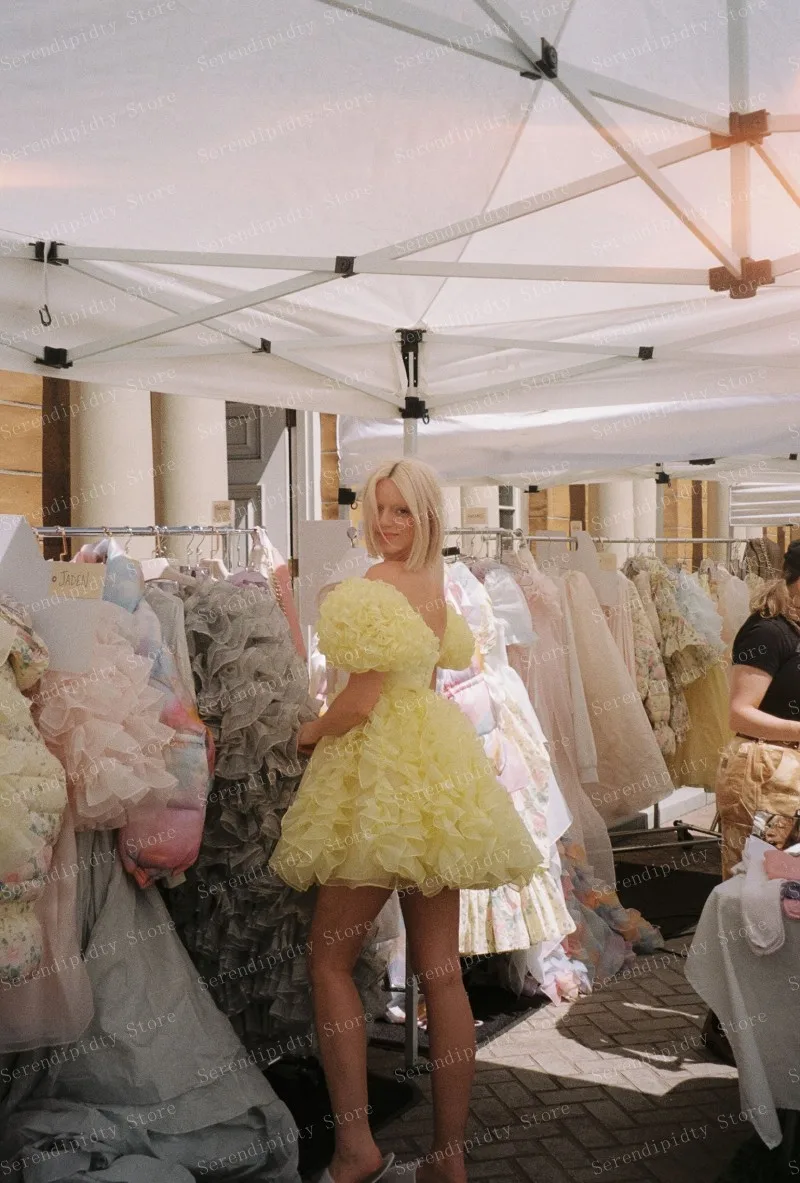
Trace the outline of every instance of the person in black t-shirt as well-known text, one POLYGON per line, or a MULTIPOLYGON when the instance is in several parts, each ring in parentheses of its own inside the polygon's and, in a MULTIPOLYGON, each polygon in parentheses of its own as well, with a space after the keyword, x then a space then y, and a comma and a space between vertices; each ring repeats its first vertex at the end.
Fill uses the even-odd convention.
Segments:
POLYGON ((727 878, 740 858, 744 842, 751 831, 754 813, 761 810, 792 817, 800 807, 800 603, 800 541, 792 543, 785 554, 783 576, 765 585, 752 602, 752 614, 742 626, 733 642, 730 705, 730 728, 737 734, 722 756, 716 782, 717 805, 722 827, 723 878, 727 878))
MULTIPOLYGON (((729 723, 736 736, 722 753, 715 786, 722 836, 722 878, 728 878, 741 858, 743 846, 752 829, 754 815, 760 810, 790 818, 800 809, 800 616, 800 541, 792 543, 784 556, 783 576, 770 582, 753 598, 752 612, 737 634, 733 644, 729 723)), ((708 1049, 728 1063, 734 1063, 731 1047, 714 1013, 709 1011, 702 1033, 708 1049)))

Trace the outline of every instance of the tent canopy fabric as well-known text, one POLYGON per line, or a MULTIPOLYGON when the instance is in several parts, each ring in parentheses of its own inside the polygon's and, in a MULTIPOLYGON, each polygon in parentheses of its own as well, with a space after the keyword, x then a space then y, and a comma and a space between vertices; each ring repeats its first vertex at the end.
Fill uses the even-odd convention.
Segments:
POLYGON ((800 363, 800 192, 796 179, 800 140, 800 12, 791 0, 542 0, 532 7, 519 0, 278 0, 220 5, 210 0, 156 0, 137 9, 119 0, 85 0, 76 10, 32 0, 5 13, 0 71, 5 75, 0 233, 0 367, 110 385, 332 412, 395 425, 409 385, 398 329, 423 329, 413 393, 424 399, 434 424, 475 420, 508 437, 515 416, 539 415, 547 439, 568 410, 584 444, 554 442, 553 462, 629 467, 650 462, 652 446, 591 429, 628 408, 698 404, 697 414, 669 412, 670 425, 693 421, 701 454, 774 446, 756 408, 785 422, 800 363), (744 143, 730 135, 755 110, 744 143), (733 300, 724 284, 755 295, 733 300))

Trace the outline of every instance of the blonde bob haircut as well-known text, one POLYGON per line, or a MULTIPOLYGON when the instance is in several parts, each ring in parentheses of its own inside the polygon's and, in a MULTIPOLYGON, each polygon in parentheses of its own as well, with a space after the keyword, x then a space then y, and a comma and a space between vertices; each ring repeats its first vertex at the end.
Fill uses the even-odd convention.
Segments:
POLYGON ((405 565, 409 571, 416 571, 440 561, 443 542, 443 501, 440 483, 434 470, 421 461, 411 458, 381 463, 368 477, 362 495, 362 507, 365 545, 370 557, 382 556, 381 536, 378 525, 377 484, 384 479, 392 479, 408 506, 415 524, 413 543, 405 565))

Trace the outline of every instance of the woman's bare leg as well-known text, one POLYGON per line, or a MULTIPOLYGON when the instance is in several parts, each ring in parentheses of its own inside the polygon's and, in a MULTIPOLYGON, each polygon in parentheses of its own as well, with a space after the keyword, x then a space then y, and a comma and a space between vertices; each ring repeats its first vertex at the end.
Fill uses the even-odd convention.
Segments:
POLYGON ((475 1035, 474 1020, 462 978, 459 956, 459 891, 447 888, 433 897, 426 897, 415 891, 401 896, 401 902, 413 965, 426 1001, 430 1055, 433 1066, 431 1077, 434 1122, 433 1161, 422 1164, 418 1173, 419 1183, 467 1183, 463 1151, 475 1059, 475 1035))
POLYGON ((329 1169, 335 1183, 360 1183, 381 1165, 382 1155, 371 1133, 367 1109, 366 1024, 364 1012, 352 975, 357 958, 377 916, 390 893, 383 888, 367 887, 354 888, 323 886, 319 889, 312 924, 309 962, 317 1035, 332 1109, 331 1116, 335 1123, 335 1154, 329 1169))

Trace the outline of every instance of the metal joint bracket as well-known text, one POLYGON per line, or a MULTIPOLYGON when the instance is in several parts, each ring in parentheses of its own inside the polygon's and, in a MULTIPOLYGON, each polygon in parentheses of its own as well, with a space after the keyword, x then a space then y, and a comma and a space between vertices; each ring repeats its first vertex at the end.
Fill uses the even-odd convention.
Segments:
POLYGON ((671 479, 668 473, 660 471, 655 474, 655 483, 658 485, 670 485, 671 479))
MULTIPOLYGON (((423 340, 425 329, 399 329, 395 331, 399 334, 402 361, 405 369, 408 387, 413 388, 418 387, 419 358, 419 347, 423 340)), ((403 416, 407 417, 420 417, 418 416, 403 416)))
POLYGON ((48 346, 44 346, 42 356, 35 359, 36 363, 53 368, 67 369, 72 367, 73 363, 68 360, 68 350, 65 348, 60 348, 48 346))
POLYGON ((639 346, 638 359, 643 361, 648 360, 652 360, 654 355, 654 346, 639 346))
POLYGON ((354 273, 355 256, 337 255, 335 261, 335 270, 336 274, 345 277, 352 277, 354 273))
POLYGON ((38 240, 29 244, 35 248, 35 260, 42 263, 46 263, 50 265, 60 265, 68 263, 68 259, 60 259, 58 256, 58 247, 65 244, 51 240, 48 246, 44 240, 38 240), (47 253, 45 256, 45 248, 47 245, 47 253))
POLYGON ((741 261, 742 277, 736 277, 725 266, 709 269, 709 286, 711 291, 720 292, 728 291, 732 299, 740 299, 754 297, 759 287, 773 284, 775 281, 770 260, 755 260, 744 256, 741 261))
POLYGON ((415 396, 406 396, 405 402, 405 406, 397 409, 402 419, 421 419, 425 424, 429 424, 429 415, 426 406, 425 401, 415 396))
POLYGON ((540 492, 539 486, 533 484, 528 486, 526 492, 529 494, 537 493, 540 492))
POLYGON ((341 506, 351 506, 355 504, 356 500, 356 494, 354 490, 344 487, 339 487, 338 492, 338 504, 341 506))
POLYGON ((541 38, 541 58, 534 63, 534 69, 520 72, 522 77, 534 80, 539 80, 543 78, 554 79, 558 76, 558 50, 544 38, 541 38))
POLYGON ((261 338, 259 348, 253 351, 253 353, 262 353, 271 354, 271 341, 267 339, 261 338))
POLYGON ((729 115, 729 132, 727 136, 711 132, 711 144, 713 148, 718 150, 730 147, 737 143, 761 143, 764 137, 770 134, 769 123, 769 114, 765 108, 752 112, 743 112, 731 111, 729 115))
POLYGON ((701 459, 694 459, 689 461, 689 465, 700 466, 710 466, 715 464, 715 458, 703 458, 701 459))

